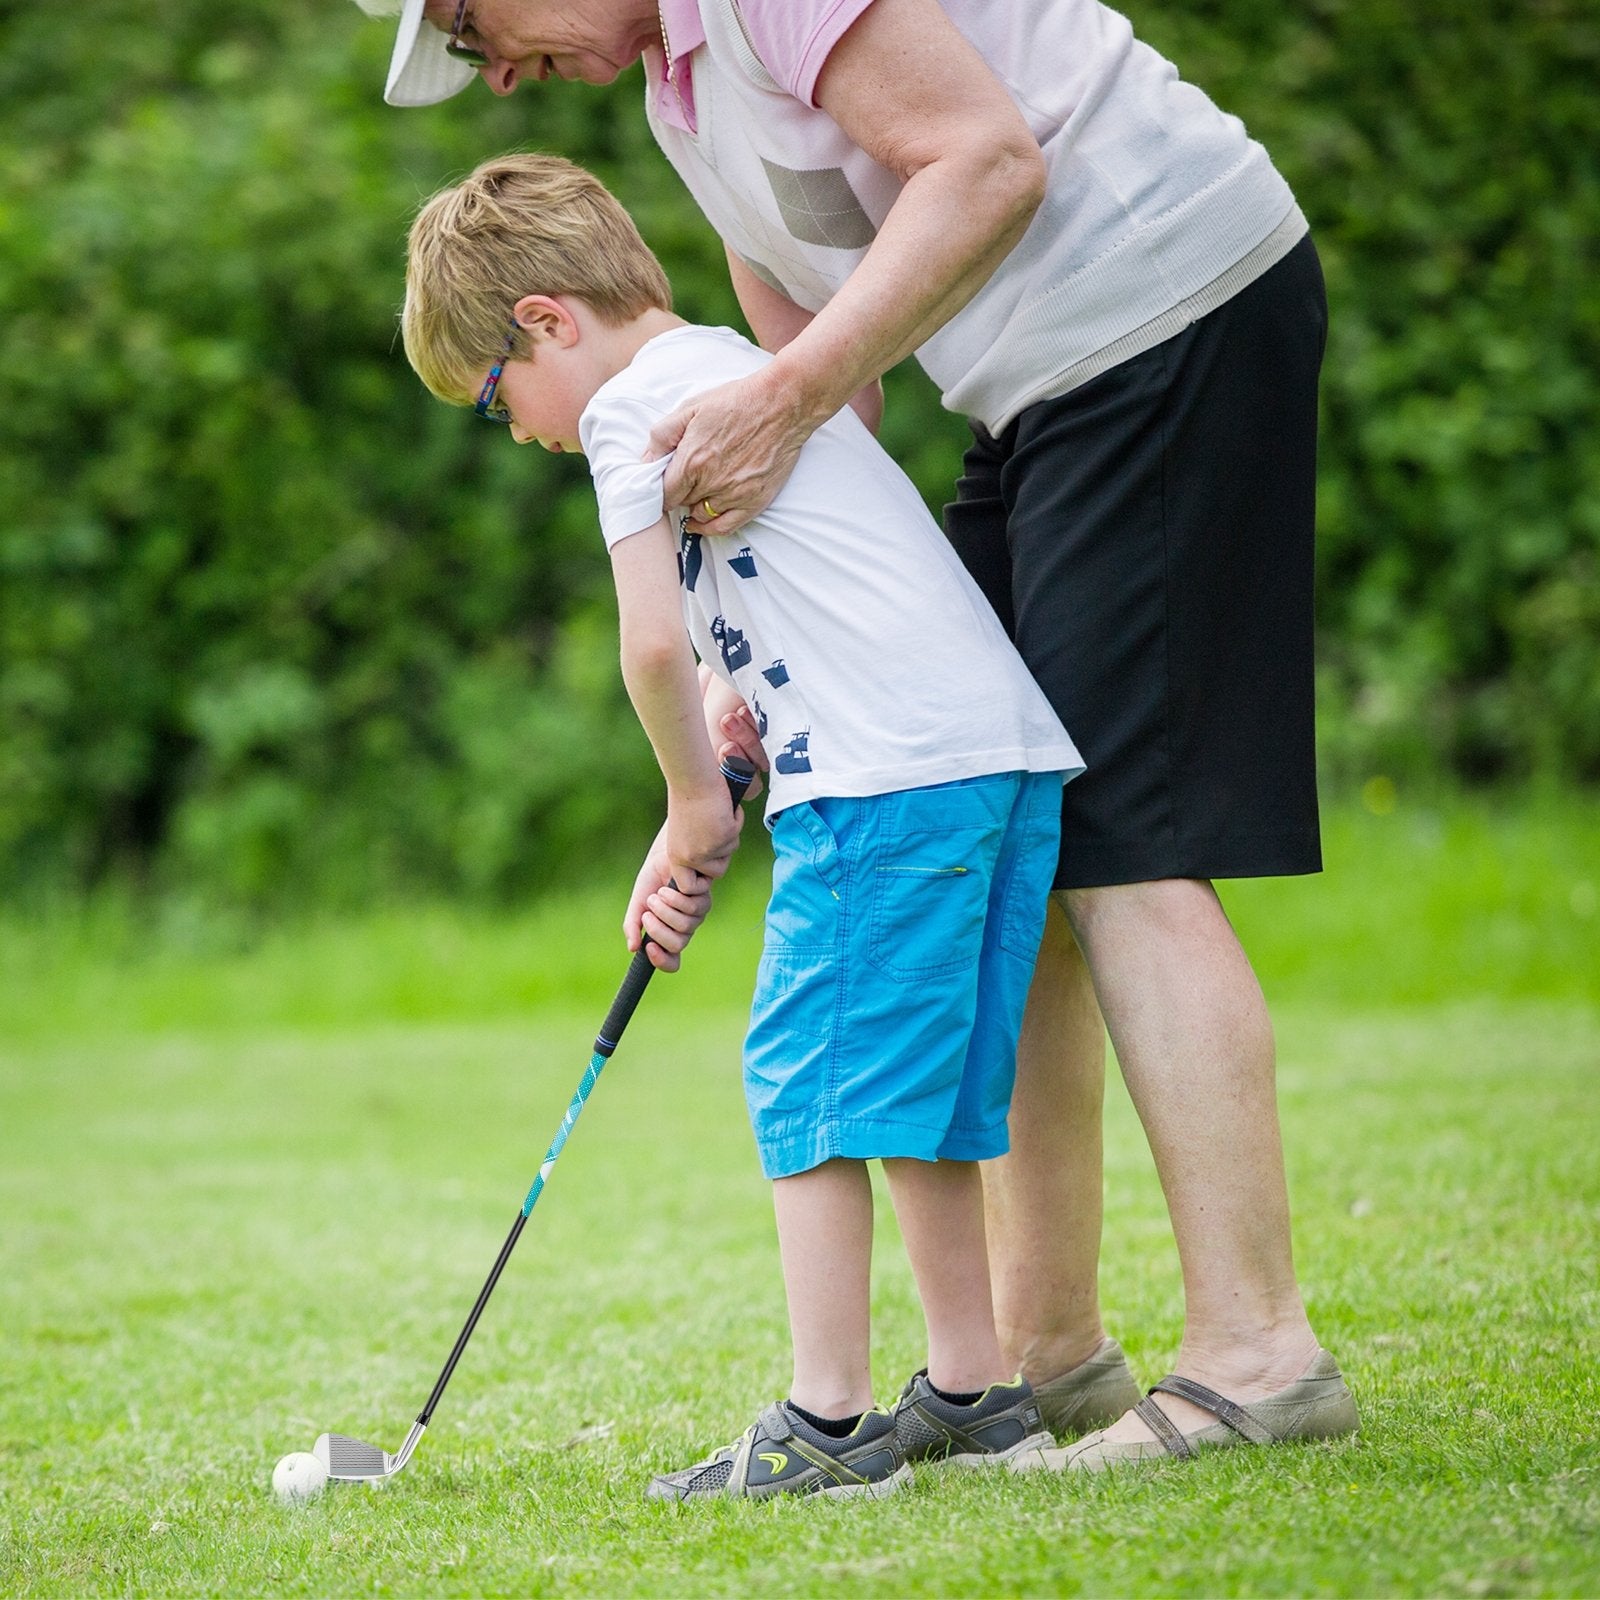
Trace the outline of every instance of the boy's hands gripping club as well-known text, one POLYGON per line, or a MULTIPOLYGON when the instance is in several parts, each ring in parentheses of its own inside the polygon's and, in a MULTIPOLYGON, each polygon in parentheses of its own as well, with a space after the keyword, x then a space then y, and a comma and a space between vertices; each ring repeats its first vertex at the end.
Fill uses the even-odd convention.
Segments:
MULTIPOLYGON (((675 808, 669 798, 669 814, 637 876, 624 921, 624 935, 630 951, 644 949, 657 970, 677 971, 683 950, 711 908, 711 882, 725 872, 742 831, 743 813, 737 810, 730 819, 721 799, 705 806, 675 808)), ((725 779, 730 768, 750 775, 746 781, 752 795, 760 793, 759 772, 766 769, 767 760, 749 710, 735 692, 713 681, 706 687, 708 721, 715 720, 723 740, 718 751, 725 779), (721 690, 732 709, 723 712, 715 698, 721 690)))

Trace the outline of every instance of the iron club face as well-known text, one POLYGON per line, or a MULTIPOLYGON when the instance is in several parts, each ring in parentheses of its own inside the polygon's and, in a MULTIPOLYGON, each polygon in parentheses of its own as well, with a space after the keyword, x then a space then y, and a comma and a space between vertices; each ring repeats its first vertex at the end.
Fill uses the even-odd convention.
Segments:
POLYGON ((399 1451, 391 1454, 376 1446, 339 1434, 322 1433, 311 1451, 322 1463, 330 1479, 359 1482, 381 1481, 401 1471, 407 1463, 425 1431, 425 1426, 420 1420, 414 1423, 399 1451))

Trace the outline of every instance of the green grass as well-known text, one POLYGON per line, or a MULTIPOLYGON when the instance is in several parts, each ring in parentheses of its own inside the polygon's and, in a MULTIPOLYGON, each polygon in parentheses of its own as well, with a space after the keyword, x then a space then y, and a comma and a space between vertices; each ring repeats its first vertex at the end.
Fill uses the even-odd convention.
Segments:
MULTIPOLYGON (((642 1480, 728 1437, 786 1381, 781 1293, 767 1191, 756 1171, 737 1080, 737 1049, 759 918, 759 861, 747 861, 682 975, 657 983, 597 1091, 413 1466, 385 1492, 332 1491, 310 1507, 281 1509, 266 1489, 273 1460, 329 1427, 396 1445, 423 1399, 566 1103, 620 969, 614 891, 497 918, 438 909, 283 929, 246 942, 228 925, 172 914, 146 928, 126 904, 0 932, 0 1594, 86 1594, 1333 1594, 1592 1595, 1600 1592, 1600 1117, 1600 834, 1586 800, 1336 811, 1322 880, 1229 885, 1224 893, 1274 1000, 1299 1261, 1315 1325, 1343 1362, 1364 1411, 1357 1441, 1211 1456, 1193 1467, 1101 1480, 964 1481, 924 1470, 913 1492, 880 1506, 645 1507, 642 1480)), ((1109 1115, 1104 1287, 1108 1319, 1146 1380, 1168 1369, 1178 1341, 1182 1295, 1158 1187, 1127 1099, 1114 1082, 1109 1115)), ((877 1380, 886 1394, 919 1362, 919 1319, 887 1211, 876 1271, 877 1380)))

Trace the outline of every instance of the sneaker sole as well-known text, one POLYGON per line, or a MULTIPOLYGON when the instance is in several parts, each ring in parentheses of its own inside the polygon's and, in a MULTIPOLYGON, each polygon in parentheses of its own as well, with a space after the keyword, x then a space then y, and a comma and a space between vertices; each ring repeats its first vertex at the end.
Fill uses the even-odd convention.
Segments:
POLYGON ((1045 1453, 1055 1448, 1055 1438, 1046 1431, 1029 1436, 1003 1452, 967 1452, 953 1454, 929 1461, 928 1465, 949 1465, 971 1470, 1002 1468, 1014 1471, 1026 1471, 1042 1466, 1045 1453))
POLYGON ((892 1474, 886 1478, 856 1485, 837 1485, 812 1491, 817 1497, 833 1499, 854 1499, 858 1498, 881 1499, 890 1497, 913 1482, 913 1472, 910 1463, 904 1463, 892 1474))

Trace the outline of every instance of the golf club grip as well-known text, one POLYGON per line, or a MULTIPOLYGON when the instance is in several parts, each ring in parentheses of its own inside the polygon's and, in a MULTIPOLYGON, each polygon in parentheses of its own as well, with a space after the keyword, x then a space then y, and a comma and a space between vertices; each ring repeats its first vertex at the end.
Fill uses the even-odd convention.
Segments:
MULTIPOLYGON (((647 953, 648 935, 634 956, 595 1041, 595 1054, 608 1057, 613 1053, 656 970, 647 953)), ((754 779, 755 767, 741 757, 730 756, 721 761, 719 769, 727 785, 732 805, 737 808, 754 779)))

